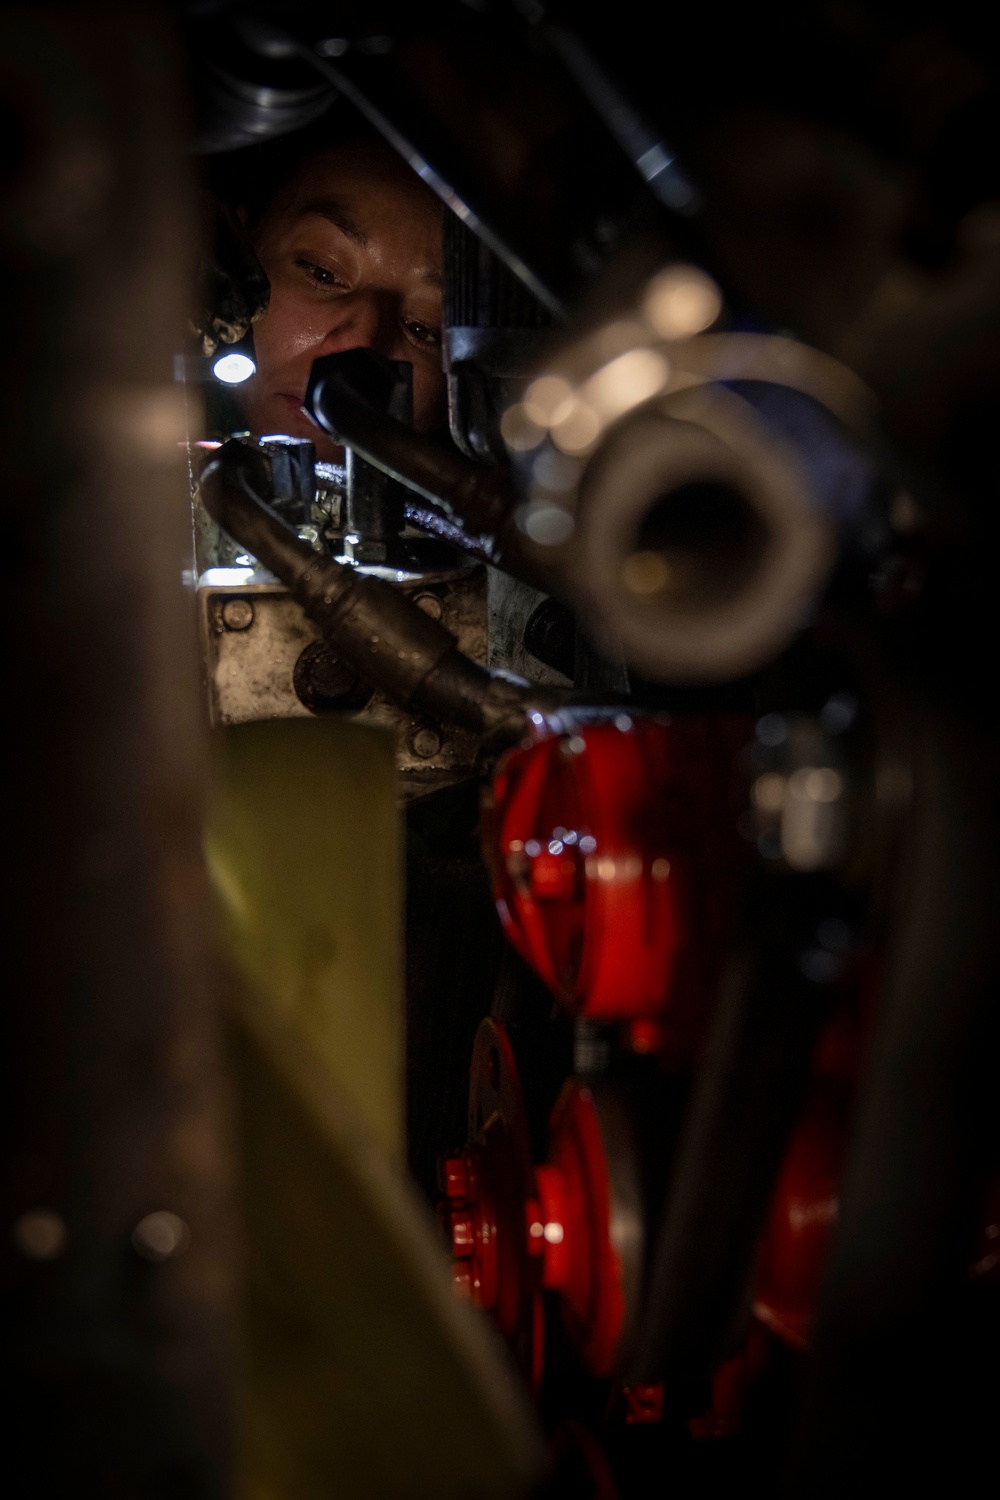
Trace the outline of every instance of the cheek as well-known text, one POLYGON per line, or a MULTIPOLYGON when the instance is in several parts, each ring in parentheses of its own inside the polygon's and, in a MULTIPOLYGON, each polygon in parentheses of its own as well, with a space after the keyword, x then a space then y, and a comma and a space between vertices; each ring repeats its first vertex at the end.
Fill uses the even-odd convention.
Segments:
POLYGON ((311 353, 325 336, 325 323, 314 307, 278 287, 272 287, 271 302, 268 311, 253 328, 254 343, 259 375, 265 378, 299 362, 309 363, 311 353))

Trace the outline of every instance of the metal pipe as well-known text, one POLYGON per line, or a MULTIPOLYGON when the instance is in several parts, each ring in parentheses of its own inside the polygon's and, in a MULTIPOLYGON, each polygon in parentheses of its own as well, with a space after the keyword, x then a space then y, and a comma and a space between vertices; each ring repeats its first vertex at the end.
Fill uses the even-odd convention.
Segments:
POLYGON ((217 453, 202 475, 201 497, 212 518, 286 584, 309 618, 316 623, 333 652, 366 680, 398 702, 420 708, 435 718, 477 731, 498 744, 513 743, 526 731, 528 704, 558 701, 549 691, 492 674, 462 654, 450 632, 387 582, 312 551, 255 493, 250 482, 254 454, 237 441, 229 441, 217 453))
MULTIPOLYGON (((421 500, 407 511, 416 522, 483 560, 532 582, 538 582, 538 568, 528 560, 514 519, 515 495, 504 471, 482 467, 431 438, 415 433, 401 422, 375 408, 356 388, 356 360, 346 367, 344 354, 333 354, 314 362, 304 405, 321 427, 371 464, 402 483, 421 500)), ((354 357, 361 351, 347 351, 354 357)))

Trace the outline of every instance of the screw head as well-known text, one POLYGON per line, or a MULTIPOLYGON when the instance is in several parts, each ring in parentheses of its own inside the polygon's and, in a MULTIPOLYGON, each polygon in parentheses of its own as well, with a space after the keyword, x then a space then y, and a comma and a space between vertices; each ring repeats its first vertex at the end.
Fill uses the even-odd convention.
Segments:
POLYGON ((222 620, 226 629, 233 631, 241 631, 250 627, 254 619, 254 612, 252 604, 244 598, 234 598, 226 600, 222 607, 222 620))

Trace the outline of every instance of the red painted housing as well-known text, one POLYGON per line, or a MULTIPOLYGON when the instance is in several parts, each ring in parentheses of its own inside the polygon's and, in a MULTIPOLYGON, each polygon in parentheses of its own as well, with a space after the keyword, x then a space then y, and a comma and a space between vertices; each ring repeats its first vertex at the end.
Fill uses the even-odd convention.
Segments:
POLYGON ((747 738, 743 722, 619 714, 597 721, 546 724, 537 742, 508 753, 500 763, 483 821, 486 858, 492 872, 497 908, 509 939, 561 1001, 575 1013, 600 1021, 659 1021, 669 1028, 668 1046, 689 1047, 701 1028, 707 990, 732 920, 740 852, 730 791, 737 751, 747 738))

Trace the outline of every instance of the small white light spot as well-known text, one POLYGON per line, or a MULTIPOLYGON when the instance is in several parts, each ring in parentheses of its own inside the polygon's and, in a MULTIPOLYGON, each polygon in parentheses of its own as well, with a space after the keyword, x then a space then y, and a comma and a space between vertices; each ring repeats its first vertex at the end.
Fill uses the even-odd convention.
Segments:
POLYGON ((583 753, 586 748, 586 743, 582 736, 576 735, 572 735, 566 742, 565 748, 571 754, 575 755, 583 753))
POLYGON ((548 843, 547 847, 549 855, 557 856, 563 853, 564 846, 561 840, 554 839, 548 843))
POLYGON ((651 868, 651 872, 653 879, 659 882, 664 882, 669 878, 670 872, 670 862, 666 858, 658 857, 652 863, 651 868))
POLYGON ((633 721, 627 714, 620 714, 615 717, 614 722, 615 726, 620 732, 625 733, 629 732, 633 726, 633 721))
POLYGON ((537 840, 531 839, 526 842, 524 846, 524 852, 531 858, 537 857, 541 850, 541 845, 537 840))
POLYGON ((546 1242, 550 1244, 561 1244, 564 1238, 564 1227, 558 1222, 550 1221, 544 1225, 544 1237, 546 1242))
POLYGON ((597 841, 593 836, 586 834, 579 838, 579 847, 581 852, 586 855, 592 854, 597 849, 597 841))
POLYGON ((610 881, 614 879, 616 874, 616 864, 615 859, 605 856, 597 860, 596 869, 598 878, 603 881, 610 881))
POLYGON ((536 711, 530 714, 531 722, 537 726, 541 726, 545 723, 544 715, 536 711))
POLYGON ((153 1262, 162 1262, 182 1253, 190 1243, 190 1233, 187 1225, 179 1216, 169 1211, 161 1210, 146 1215, 134 1229, 131 1238, 133 1247, 144 1258, 153 1262))
POLYGON ((213 373, 217 379, 226 384, 238 384, 244 382, 256 373, 256 367, 254 361, 245 354, 232 352, 224 355, 217 359, 213 365, 213 373))
POLYGON ((533 1220, 529 1226, 529 1235, 534 1239, 539 1239, 543 1238, 545 1231, 545 1226, 538 1220, 533 1220))

